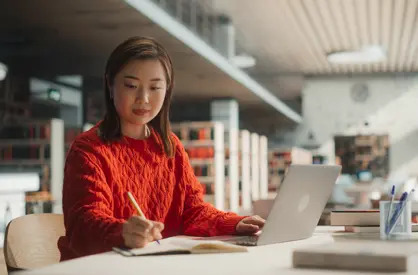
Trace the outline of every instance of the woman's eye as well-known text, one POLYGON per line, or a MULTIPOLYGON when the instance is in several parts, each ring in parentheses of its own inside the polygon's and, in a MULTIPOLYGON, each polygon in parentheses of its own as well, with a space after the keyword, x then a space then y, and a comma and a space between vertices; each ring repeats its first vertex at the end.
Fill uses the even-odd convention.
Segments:
POLYGON ((156 91, 161 89, 161 87, 151 87, 151 90, 156 91))
POLYGON ((125 83, 125 87, 129 88, 130 89, 134 89, 137 87, 134 85, 125 83))

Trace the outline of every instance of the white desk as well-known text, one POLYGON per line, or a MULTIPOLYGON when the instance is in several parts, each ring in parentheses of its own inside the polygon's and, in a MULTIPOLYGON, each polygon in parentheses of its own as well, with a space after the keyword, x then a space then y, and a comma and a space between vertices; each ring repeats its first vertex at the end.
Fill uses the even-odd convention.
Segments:
MULTIPOLYGON (((283 275, 290 274, 294 275, 305 274, 323 274, 325 273, 343 275, 364 274, 370 275, 375 273, 367 272, 367 273, 344 271, 329 271, 309 269, 294 269, 292 266, 292 250, 298 247, 333 242, 334 240, 329 231, 329 227, 319 228, 314 236, 305 240, 266 246, 254 247, 250 248, 248 253, 192 255, 159 256, 147 257, 124 257, 118 254, 111 252, 82 258, 61 263, 37 270, 19 273, 23 275, 88 275, 112 275, 116 274, 127 275, 149 274, 186 275, 233 275, 237 274, 242 275, 283 275)), ((418 261, 412 270, 408 274, 418 274, 418 261)))

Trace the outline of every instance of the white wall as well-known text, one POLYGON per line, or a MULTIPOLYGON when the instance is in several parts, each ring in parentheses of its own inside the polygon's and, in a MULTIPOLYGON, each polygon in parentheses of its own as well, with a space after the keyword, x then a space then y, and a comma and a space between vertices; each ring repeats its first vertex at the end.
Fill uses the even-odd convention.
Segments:
POLYGON ((302 109, 304 122, 297 131, 296 143, 300 145, 308 145, 317 144, 321 145, 319 152, 328 154, 332 162, 335 158, 333 136, 337 134, 345 134, 349 135, 373 133, 389 134, 391 146, 390 151, 390 167, 392 176, 408 174, 418 175, 418 76, 413 76, 403 77, 364 77, 342 78, 325 78, 307 79, 303 92, 303 105, 302 109), (369 98, 363 103, 355 102, 351 97, 351 88, 356 83, 366 83, 369 88, 369 98), (308 137, 310 130, 313 134, 315 140, 310 140, 308 137), (366 121, 369 125, 365 126, 366 121))

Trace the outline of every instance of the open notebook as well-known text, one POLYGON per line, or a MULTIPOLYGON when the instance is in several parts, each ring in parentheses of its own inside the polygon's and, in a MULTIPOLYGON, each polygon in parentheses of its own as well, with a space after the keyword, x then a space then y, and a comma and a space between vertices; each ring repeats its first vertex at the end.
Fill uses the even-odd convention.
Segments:
POLYGON ((247 248, 218 241, 193 240, 185 238, 177 237, 161 240, 161 244, 155 243, 149 243, 146 247, 137 249, 130 249, 114 248, 112 250, 125 256, 143 256, 162 255, 185 254, 198 254, 221 253, 229 253, 248 252, 247 248))

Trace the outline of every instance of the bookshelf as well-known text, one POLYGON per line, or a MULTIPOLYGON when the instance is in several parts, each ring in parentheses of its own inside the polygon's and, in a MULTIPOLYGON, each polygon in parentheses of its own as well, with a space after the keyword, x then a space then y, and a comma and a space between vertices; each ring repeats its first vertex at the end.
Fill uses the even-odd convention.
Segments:
POLYGON ((251 195, 252 201, 255 201, 260 199, 260 158, 259 151, 260 153, 259 139, 260 139, 259 135, 255 133, 251 133, 251 170, 251 195))
POLYGON ((13 173, 35 173, 39 175, 40 179, 40 186, 38 190, 27 192, 25 196, 26 208, 26 213, 42 213, 47 212, 58 213, 62 213, 62 191, 64 172, 65 157, 67 152, 76 136, 93 125, 86 125, 82 127, 65 127, 63 120, 59 119, 52 119, 50 120, 25 122, 19 123, 11 123, 2 125, 0 135, 0 161, 1 167, 0 172, 13 173))
POLYGON ((0 99, 0 117, 3 120, 7 119, 8 120, 17 120, 21 121, 22 120, 27 121, 30 117, 30 113, 29 104, 15 102, 13 101, 7 101, 3 99, 0 99))
POLYGON ((205 196, 205 201, 211 203, 217 208, 221 210, 226 210, 225 192, 226 190, 225 177, 225 164, 226 162, 224 130, 224 125, 219 122, 182 122, 172 124, 172 130, 180 139, 189 157, 190 163, 199 181, 203 185, 205 196))
POLYGON ((179 137, 185 148, 189 156, 190 162, 199 181, 203 185, 205 192, 205 201, 214 204, 218 209, 236 212, 247 212, 252 210, 252 201, 268 197, 268 139, 264 136, 260 136, 256 133, 251 133, 246 130, 230 129, 226 131, 222 122, 183 122, 172 125, 172 131, 179 137))
POLYGON ((312 163, 315 164, 327 164, 328 160, 327 156, 319 154, 314 154, 312 157, 312 163))
POLYGON ((228 167, 228 171, 227 186, 229 186, 229 192, 227 192, 227 197, 226 201, 229 206, 229 210, 234 212, 238 212, 240 207, 240 199, 239 184, 240 180, 239 161, 241 152, 239 144, 240 132, 238 129, 229 129, 229 152, 228 167))
POLYGON ((273 148, 269 150, 268 155, 269 177, 268 188, 270 192, 275 192, 279 186, 285 175, 290 164, 312 164, 313 156, 312 158, 312 153, 308 150, 296 147, 292 147, 290 148, 273 148))
MULTIPOLYGON (((267 165, 267 138, 245 130, 225 130, 223 123, 219 122, 184 122, 171 125, 173 132, 177 134, 184 146, 196 175, 205 190, 205 201, 213 204, 217 209, 238 212, 243 209, 251 210, 253 200, 266 197, 267 191, 268 170, 267 165)), ((44 121, 6 125, 2 127, 3 133, 0 137, 0 152, 1 172, 33 172, 40 175, 40 187, 38 191, 27 193, 25 197, 28 213, 52 212, 59 214, 62 210, 62 188, 65 157, 74 139, 82 132, 90 129, 93 125, 87 124, 82 127, 66 127, 61 119, 53 119, 44 121), (15 131, 10 131, 12 127, 15 131)))
POLYGON ((335 155, 340 161, 343 168, 342 173, 354 175, 358 170, 370 170, 370 171, 374 177, 386 177, 389 173, 389 135, 357 135, 355 136, 334 136, 335 148, 335 155))
POLYGON ((32 172, 40 174, 40 187, 38 191, 26 193, 26 201, 28 212, 35 211, 35 203, 43 207, 41 211, 59 213, 62 207, 61 205, 64 162, 64 124, 62 120, 58 119, 50 119, 52 120, 2 124, 0 138, 0 154, 1 172, 17 173, 22 172, 32 172))
POLYGON ((260 199, 267 199, 268 197, 268 172, 269 174, 268 167, 268 140, 266 136, 260 136, 259 141, 259 152, 260 174, 260 199))
POLYGON ((77 127, 65 127, 64 130, 64 137, 65 155, 66 155, 70 148, 72 143, 78 135, 82 133, 84 131, 83 128, 77 127))
POLYGON ((239 180, 239 212, 244 214, 251 213, 253 200, 254 201, 268 198, 268 140, 266 136, 260 136, 256 133, 251 133, 246 130, 241 130, 239 133, 239 156, 238 163, 240 179, 239 180))
POLYGON ((240 130, 240 164, 241 186, 240 190, 241 206, 241 211, 246 212, 251 211, 252 207, 251 186, 251 135, 249 131, 245 130, 240 130))

